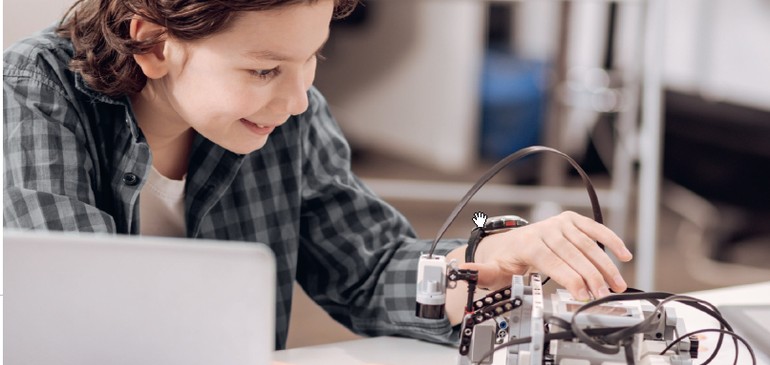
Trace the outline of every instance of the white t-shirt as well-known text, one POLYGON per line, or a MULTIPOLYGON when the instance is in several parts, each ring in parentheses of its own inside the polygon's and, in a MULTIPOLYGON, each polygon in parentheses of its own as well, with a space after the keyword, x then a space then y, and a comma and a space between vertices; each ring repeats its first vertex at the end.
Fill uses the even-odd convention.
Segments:
POLYGON ((143 187, 140 194, 140 235, 178 237, 186 237, 186 227, 184 207, 184 189, 186 176, 179 180, 172 180, 160 174, 153 166, 150 171, 148 180, 143 187))

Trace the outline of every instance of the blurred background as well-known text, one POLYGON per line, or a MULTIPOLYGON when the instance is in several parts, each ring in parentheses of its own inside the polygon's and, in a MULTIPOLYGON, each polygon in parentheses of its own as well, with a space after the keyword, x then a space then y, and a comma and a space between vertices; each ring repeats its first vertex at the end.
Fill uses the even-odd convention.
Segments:
MULTIPOLYGON (((630 285, 649 290, 684 292, 770 280, 770 42, 770 2, 766 0, 571 1, 365 0, 350 17, 333 23, 331 37, 323 53, 327 59, 319 64, 316 86, 325 94, 354 151, 353 170, 384 198, 408 217, 421 237, 431 239, 468 188, 492 165, 512 152, 530 145, 548 145, 569 154, 587 171, 598 191, 606 222, 637 255, 634 261, 620 266, 630 285)), ((588 198, 576 173, 565 163, 537 154, 505 168, 469 205, 444 237, 466 237, 472 228, 471 213, 480 209, 490 215, 517 214, 533 222, 567 208, 591 216, 588 198)), ((72 0, 5 0, 3 6, 4 47, 58 20, 72 0)), ((288 346, 295 347, 355 338, 302 295, 297 297, 288 346)))

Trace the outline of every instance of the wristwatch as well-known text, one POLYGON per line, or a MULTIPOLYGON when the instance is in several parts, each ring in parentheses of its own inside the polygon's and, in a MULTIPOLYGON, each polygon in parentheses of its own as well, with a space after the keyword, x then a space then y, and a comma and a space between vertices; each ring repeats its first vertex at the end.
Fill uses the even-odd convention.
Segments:
POLYGON ((522 218, 516 215, 502 215, 488 218, 482 227, 478 227, 474 228, 468 241, 468 245, 465 252, 465 262, 474 262, 475 258, 475 253, 482 238, 492 234, 504 232, 509 230, 527 225, 529 222, 522 218))

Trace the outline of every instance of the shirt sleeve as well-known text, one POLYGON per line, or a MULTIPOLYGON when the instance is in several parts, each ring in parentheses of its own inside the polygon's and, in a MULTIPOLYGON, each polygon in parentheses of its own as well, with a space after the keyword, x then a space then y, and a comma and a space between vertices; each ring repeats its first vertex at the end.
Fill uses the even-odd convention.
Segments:
MULTIPOLYGON (((430 249, 431 242, 417 239, 405 217, 370 191, 350 170, 350 149, 320 94, 313 89, 310 94, 311 111, 305 114, 308 127, 302 141, 304 157, 302 195, 301 238, 297 278, 303 289, 336 320, 360 334, 408 336, 443 343, 454 343, 457 338, 448 320, 428 320, 415 316, 417 267, 420 255, 430 249)), ((442 241, 435 252, 444 255, 460 245, 461 241, 442 241)))
POLYGON ((3 222, 5 227, 27 229, 115 232, 115 224, 112 217, 95 206, 95 197, 91 182, 93 162, 86 149, 85 134, 79 117, 63 90, 52 78, 46 78, 43 70, 31 70, 5 64, 3 77, 4 101, 3 143, 4 175, 3 222))

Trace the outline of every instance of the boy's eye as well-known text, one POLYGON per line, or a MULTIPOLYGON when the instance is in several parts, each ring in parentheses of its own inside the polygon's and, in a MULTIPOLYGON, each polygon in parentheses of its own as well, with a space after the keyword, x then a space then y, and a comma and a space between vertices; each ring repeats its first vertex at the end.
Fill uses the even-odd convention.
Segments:
POLYGON ((270 79, 278 75, 279 71, 277 67, 276 68, 265 70, 251 70, 249 71, 251 75, 264 80, 270 79))

